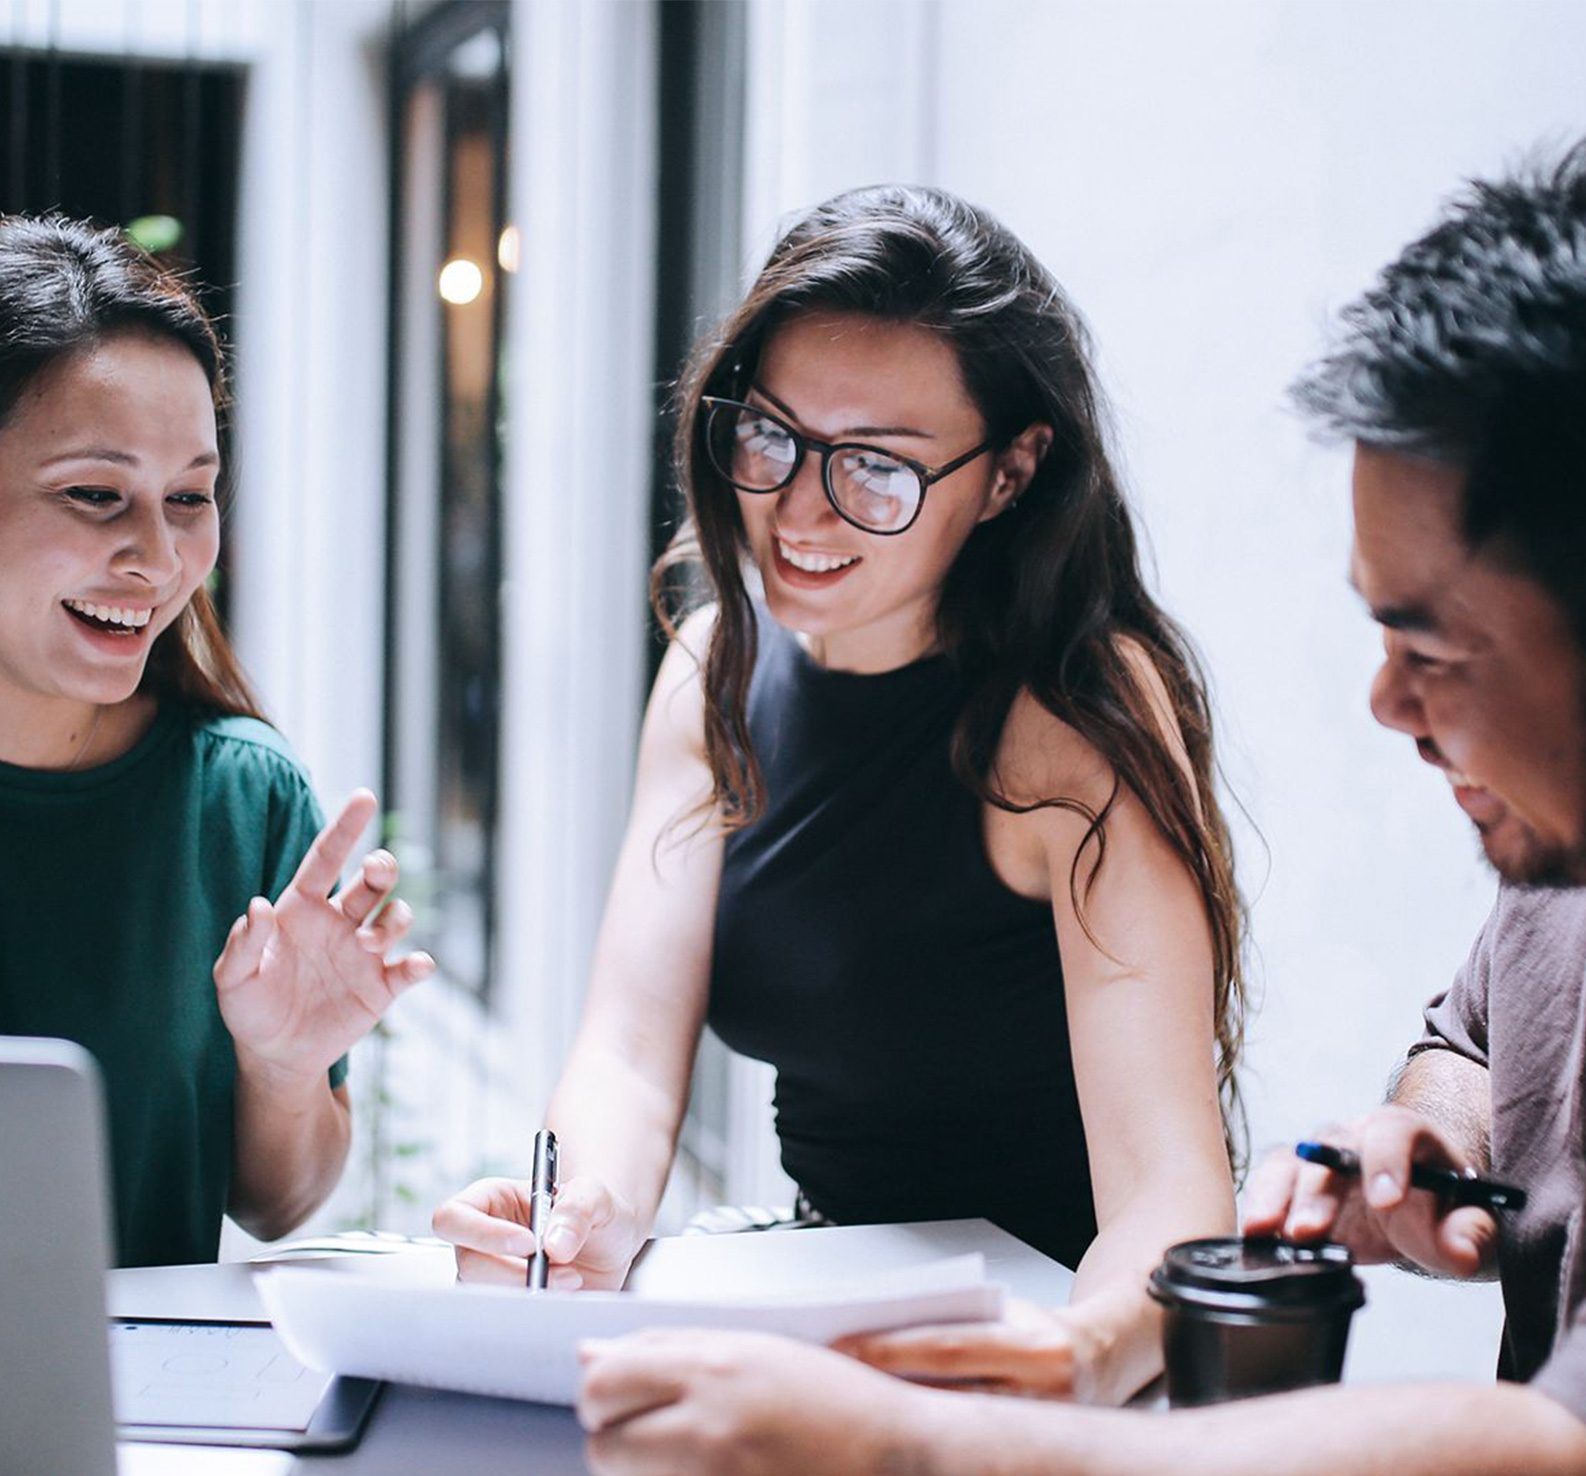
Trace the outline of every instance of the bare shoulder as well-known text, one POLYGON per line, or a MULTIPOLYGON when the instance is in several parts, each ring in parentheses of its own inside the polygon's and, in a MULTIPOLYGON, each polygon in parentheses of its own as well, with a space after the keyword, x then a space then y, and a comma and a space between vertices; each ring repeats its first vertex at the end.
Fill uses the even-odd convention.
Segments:
POLYGON ((1187 775, 1192 775, 1192 765, 1185 742, 1182 727, 1165 678, 1158 663, 1143 643, 1131 636, 1122 636, 1118 639, 1117 648, 1146 701, 1159 738, 1187 775))
MULTIPOLYGON (((1017 695, 1004 722, 993 780, 1000 793, 1016 807, 1035 806, 1019 814, 987 806, 986 839, 993 865, 1008 886, 1026 896, 1053 896, 1053 876, 1064 876, 1090 835, 1091 817, 1107 812, 1109 837, 1148 835, 1153 826, 1134 791, 1120 785, 1115 762, 1092 741, 1025 689, 1017 695)), ((1154 727, 1165 749, 1188 775, 1193 773, 1167 682, 1144 644, 1122 636, 1117 647, 1136 689, 1124 701, 1154 727)))
POLYGON ((654 758, 668 757, 675 762, 704 761, 704 666, 709 640, 716 623, 716 607, 712 604, 690 613, 680 625, 663 658, 649 699, 641 742, 641 763, 654 758))
POLYGON ((686 615, 677 629, 677 634, 672 643, 673 647, 679 647, 694 659, 696 664, 703 665, 710 638, 717 624, 718 606, 711 601, 686 615))
POLYGON ((1012 703, 999 740, 994 780, 1002 794, 1015 805, 1028 805, 1062 796, 1088 803, 1094 798, 1104 801, 1110 784, 1111 767, 1097 749, 1071 724, 1048 709, 1027 689, 1021 689, 1012 703))
MULTIPOLYGON (((1105 804, 1113 789, 1116 772, 1107 757, 1074 726, 1044 706, 1028 689, 1022 689, 1012 703, 999 744, 996 774, 1008 798, 1021 804, 1057 797, 1070 798, 1091 806, 1105 804)), ((1119 637, 1117 648, 1161 741, 1187 774, 1191 765, 1166 681, 1146 646, 1131 637, 1119 637)))

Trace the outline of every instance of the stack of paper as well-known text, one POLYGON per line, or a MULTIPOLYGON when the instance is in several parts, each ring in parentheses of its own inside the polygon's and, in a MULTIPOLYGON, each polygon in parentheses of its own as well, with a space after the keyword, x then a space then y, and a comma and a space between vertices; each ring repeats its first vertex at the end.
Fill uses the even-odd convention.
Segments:
POLYGON ((259 1279, 259 1293, 281 1338, 300 1361, 311 1367, 344 1374, 545 1403, 573 1404, 578 1384, 577 1344, 585 1338, 608 1338, 651 1327, 704 1327, 766 1331, 822 1343, 847 1335, 923 1324, 997 1319, 1002 1314, 1003 1287, 986 1281, 983 1257, 972 1254, 869 1278, 861 1288, 852 1284, 751 1298, 658 1297, 626 1292, 529 1293, 515 1288, 467 1286, 427 1287, 331 1276, 306 1268, 274 1269, 259 1279))

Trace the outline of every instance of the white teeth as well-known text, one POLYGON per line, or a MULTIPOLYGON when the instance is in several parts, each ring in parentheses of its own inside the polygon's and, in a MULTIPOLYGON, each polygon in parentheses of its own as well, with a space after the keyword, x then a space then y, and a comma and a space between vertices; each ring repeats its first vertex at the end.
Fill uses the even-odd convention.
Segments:
POLYGON ((1448 781, 1453 787, 1462 788, 1476 788, 1468 776, 1459 771, 1447 770, 1446 775, 1448 781))
POLYGON ((848 566, 858 561, 858 555, 843 557, 803 552, 778 539, 778 549, 784 559, 795 567, 808 572, 831 572, 848 566))
POLYGON ((152 610, 98 605, 75 599, 68 599, 63 602, 70 608, 98 620, 138 630, 147 625, 152 617, 152 610))

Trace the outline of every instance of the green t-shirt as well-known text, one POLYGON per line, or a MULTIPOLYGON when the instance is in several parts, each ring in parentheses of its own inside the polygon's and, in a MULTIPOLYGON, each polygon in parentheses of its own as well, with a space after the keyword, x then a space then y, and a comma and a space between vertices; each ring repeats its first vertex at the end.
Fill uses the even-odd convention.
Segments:
MULTIPOLYGON (((54 1036, 78 1041, 98 1059, 106 1088, 119 1265, 171 1264, 214 1260, 231 1176, 235 1053, 217 1005, 211 970, 231 926, 253 896, 279 897, 321 826, 321 815, 303 770, 275 730, 251 718, 209 718, 167 703, 134 749, 102 766, 77 772, 47 772, 0 763, 0 1034, 54 1036)), ((346 1075, 343 1061, 330 1074, 334 1086, 346 1075)))

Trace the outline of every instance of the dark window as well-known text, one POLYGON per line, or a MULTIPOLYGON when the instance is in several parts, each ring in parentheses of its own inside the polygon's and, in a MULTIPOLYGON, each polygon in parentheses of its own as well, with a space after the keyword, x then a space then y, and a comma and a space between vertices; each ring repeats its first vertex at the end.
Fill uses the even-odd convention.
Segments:
POLYGON ((501 356, 505 283, 516 267, 517 236, 505 220, 509 6, 459 1, 432 9, 410 27, 399 18, 392 45, 392 208, 385 789, 391 808, 388 836, 415 885, 420 941, 445 960, 449 978, 486 996, 494 943, 493 875, 496 845, 500 700, 501 356))
MULTIPOLYGON (((124 228, 171 267, 192 274, 204 305, 229 337, 236 255, 236 217, 243 73, 233 66, 123 57, 103 58, 13 49, 0 53, 0 211, 41 214, 53 211, 124 228)), ((223 619, 227 608, 227 547, 224 538, 214 591, 223 619)), ((222 440, 222 460, 229 463, 228 445, 222 440)))
MULTIPOLYGON (((745 7, 712 0, 663 0, 659 7, 659 120, 658 237, 655 369, 657 386, 655 468, 652 490, 652 554, 659 554, 678 525, 683 511, 670 464, 672 416, 668 413, 672 388, 698 335, 734 305, 740 292, 745 52, 745 7)), ((726 1178, 730 1106, 726 1048, 707 1032, 696 1061, 691 1101, 679 1145, 679 1166, 693 1177, 693 1194, 702 1201, 721 1199, 726 1178)), ((651 679, 665 648, 659 637, 651 643, 651 679)))

